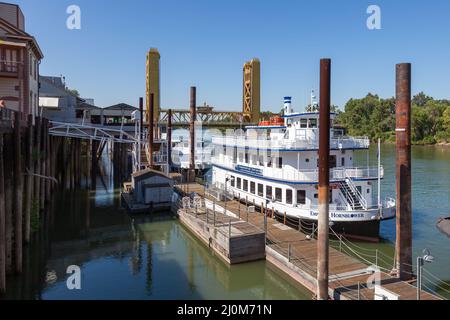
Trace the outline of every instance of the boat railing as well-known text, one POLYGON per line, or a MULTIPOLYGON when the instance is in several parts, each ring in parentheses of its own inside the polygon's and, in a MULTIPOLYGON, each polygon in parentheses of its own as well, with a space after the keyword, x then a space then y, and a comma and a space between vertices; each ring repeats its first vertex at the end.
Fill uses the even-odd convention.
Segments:
MULTIPOLYGON (((242 148, 262 149, 266 149, 275 151, 279 150, 306 149, 306 150, 311 149, 313 150, 318 148, 318 139, 307 138, 303 139, 297 137, 295 140, 283 139, 284 138, 277 139, 273 138, 261 137, 256 138, 241 136, 217 136, 212 138, 212 142, 214 145, 218 145, 242 148)), ((366 137, 339 137, 330 139, 330 148, 335 149, 349 149, 353 148, 358 149, 368 148, 370 144, 370 140, 366 137)))
POLYGON ((346 177, 345 175, 346 180, 345 180, 347 185, 350 187, 351 191, 356 197, 358 201, 364 209, 367 209, 367 202, 365 198, 363 197, 361 193, 356 186, 353 181, 351 176, 345 170, 346 177))

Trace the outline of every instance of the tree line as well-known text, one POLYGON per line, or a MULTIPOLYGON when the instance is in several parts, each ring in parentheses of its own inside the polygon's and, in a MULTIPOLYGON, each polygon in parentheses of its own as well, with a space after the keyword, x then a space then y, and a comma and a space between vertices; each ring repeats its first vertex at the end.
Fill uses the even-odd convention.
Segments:
MULTIPOLYGON (((362 99, 351 99, 347 102, 343 111, 338 111, 336 122, 347 130, 348 135, 355 136, 367 136, 373 140, 381 139, 382 141, 389 142, 395 141, 395 98, 384 99, 375 94, 370 93, 362 99)), ((412 98, 412 143, 417 144, 425 144, 450 143, 450 100, 437 100, 421 92, 412 98)))

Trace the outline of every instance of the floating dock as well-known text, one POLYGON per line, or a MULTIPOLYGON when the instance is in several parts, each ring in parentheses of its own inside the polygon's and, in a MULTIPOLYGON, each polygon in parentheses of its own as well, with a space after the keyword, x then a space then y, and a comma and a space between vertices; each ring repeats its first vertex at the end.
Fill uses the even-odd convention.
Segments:
POLYGON ((179 208, 177 211, 179 216, 180 222, 184 225, 209 247, 224 261, 229 264, 234 264, 264 259, 265 257, 265 235, 263 231, 249 223, 238 218, 227 215, 219 210, 215 211, 211 206, 205 205, 201 208, 194 209, 192 208, 179 208))
MULTIPOLYGON (((379 270, 349 255, 334 248, 329 247, 329 296, 335 300, 373 300, 386 298, 402 300, 416 299, 417 288, 409 282, 402 281, 387 273, 379 270), (375 280, 379 282, 377 286, 367 285, 375 280)), ((282 223, 272 217, 270 211, 266 220, 267 228, 265 252, 266 260, 289 277, 315 294, 317 287, 317 241, 309 236, 282 223)), ((251 212, 246 205, 236 200, 218 201, 205 192, 205 187, 196 183, 175 185, 175 191, 184 196, 194 192, 204 199, 207 207, 214 203, 216 211, 226 221, 230 221, 230 215, 236 217, 231 220, 233 227, 239 225, 238 221, 242 221, 251 225, 264 235, 265 226, 264 215, 259 211, 251 212), (226 218, 220 214, 226 210, 226 218)), ((438 297, 422 290, 421 295, 421 300, 441 300, 438 297)), ((201 234, 193 232, 208 245, 207 237, 205 231, 201 234)), ((186 223, 186 216, 183 212, 179 218, 186 223)), ((205 220, 206 216, 195 218, 205 220)), ((227 229, 226 223, 221 228, 227 229)), ((208 219, 213 215, 209 214, 208 219)))

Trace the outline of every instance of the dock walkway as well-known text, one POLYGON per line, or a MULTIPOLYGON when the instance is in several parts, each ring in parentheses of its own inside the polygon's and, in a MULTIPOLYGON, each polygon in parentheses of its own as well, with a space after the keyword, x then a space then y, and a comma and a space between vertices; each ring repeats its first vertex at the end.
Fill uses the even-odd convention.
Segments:
MULTIPOLYGON (((214 203, 216 210, 222 212, 226 210, 228 214, 234 215, 239 219, 246 221, 261 230, 265 230, 267 222, 266 260, 275 266, 297 282, 308 289, 314 294, 316 290, 317 262, 317 241, 308 235, 292 228, 274 218, 273 213, 268 210, 266 220, 260 206, 254 213, 248 210, 246 205, 234 199, 225 201, 219 201, 208 194, 205 195, 205 187, 196 183, 180 184, 175 186, 177 192, 184 195, 196 193, 210 203, 214 203)), ((358 259, 336 249, 330 246, 329 251, 330 260, 329 271, 329 295, 332 299, 341 300, 375 300, 376 296, 374 286, 369 285, 375 278, 384 291, 403 300, 416 299, 417 288, 411 284, 403 281, 385 272, 374 269, 374 267, 362 262, 358 259)), ((422 290, 421 300, 439 300, 440 298, 422 290)))

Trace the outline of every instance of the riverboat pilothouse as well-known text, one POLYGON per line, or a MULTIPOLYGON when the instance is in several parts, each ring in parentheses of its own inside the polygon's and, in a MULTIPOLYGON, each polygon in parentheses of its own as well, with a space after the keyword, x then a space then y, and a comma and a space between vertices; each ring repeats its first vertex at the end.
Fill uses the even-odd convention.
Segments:
MULTIPOLYGON (((258 126, 249 126, 239 133, 222 137, 213 137, 214 153, 212 160, 212 184, 227 195, 265 208, 305 226, 317 226, 318 210, 318 160, 319 138, 319 116, 316 100, 312 92, 309 112, 293 113, 291 106, 291 97, 284 97, 284 116, 260 122, 258 126)), ((354 152, 360 150, 368 150, 370 142, 367 137, 345 137, 343 131, 333 126, 335 114, 331 114, 330 145, 330 192, 329 205, 330 223, 334 231, 366 239, 378 238, 380 220, 395 218, 395 200, 387 197, 383 199, 380 193, 380 181, 383 177, 384 171, 379 158, 377 167, 359 167, 355 165, 354 152)))

